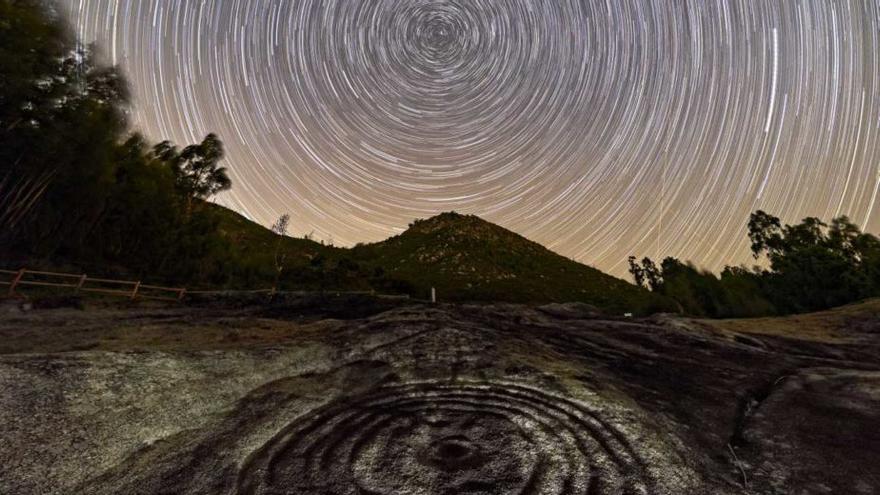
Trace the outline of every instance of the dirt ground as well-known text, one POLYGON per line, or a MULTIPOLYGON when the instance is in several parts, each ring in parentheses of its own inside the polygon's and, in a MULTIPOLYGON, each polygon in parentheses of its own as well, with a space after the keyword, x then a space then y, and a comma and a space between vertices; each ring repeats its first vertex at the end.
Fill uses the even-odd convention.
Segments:
POLYGON ((25 311, 11 301, 0 305, 0 493, 21 494, 570 494, 871 494, 880 492, 880 300, 800 317, 710 322, 663 315, 640 320, 603 317, 587 306, 434 305, 346 298, 265 302, 204 301, 187 305, 56 304, 25 311))

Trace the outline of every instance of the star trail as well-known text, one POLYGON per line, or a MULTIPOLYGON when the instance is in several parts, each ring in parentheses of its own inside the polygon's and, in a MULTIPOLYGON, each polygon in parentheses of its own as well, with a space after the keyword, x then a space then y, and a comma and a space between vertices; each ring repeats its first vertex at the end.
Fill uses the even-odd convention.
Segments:
POLYGON ((188 144, 216 131, 226 145, 234 189, 217 200, 265 225, 289 211, 293 231, 344 245, 378 240, 402 231, 411 220, 450 210, 476 214, 582 262, 622 276, 627 255, 676 256, 710 269, 750 261, 745 227, 750 211, 760 208, 793 222, 809 214, 826 219, 845 213, 869 232, 880 231, 880 5, 876 1, 642 0, 62 0, 82 40, 97 41, 105 58, 124 67, 134 92, 133 123, 152 139, 188 144))

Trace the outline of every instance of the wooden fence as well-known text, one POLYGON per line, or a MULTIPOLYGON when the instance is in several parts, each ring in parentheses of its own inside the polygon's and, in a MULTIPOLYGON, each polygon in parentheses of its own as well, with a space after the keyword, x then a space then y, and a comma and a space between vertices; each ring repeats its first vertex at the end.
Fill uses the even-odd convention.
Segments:
MULTIPOLYGON (((16 295, 16 289, 27 286, 63 289, 69 289, 76 293, 93 293, 137 299, 172 301, 182 301, 187 294, 198 295, 252 294, 267 294, 272 295, 278 293, 308 295, 308 291, 282 292, 275 289, 245 290, 195 290, 189 291, 185 288, 178 288, 147 285, 139 281, 131 281, 94 278, 85 275, 32 270, 22 268, 16 271, 0 269, 0 288, 8 286, 8 296, 16 295)), ((378 294, 374 291, 339 291, 329 290, 325 293, 341 295, 346 294, 368 295, 388 299, 410 299, 409 295, 390 295, 378 294)))
POLYGON ((23 269, 16 271, 4 270, 0 269, 0 276, 9 276, 6 280, 0 279, 0 286, 8 286, 8 296, 14 295, 17 289, 24 286, 70 289, 75 293, 94 293, 106 295, 126 297, 132 299, 143 299, 173 301, 179 301, 183 299, 186 293, 186 289, 147 285, 139 281, 130 281, 106 279, 89 277, 84 274, 73 274, 23 269))

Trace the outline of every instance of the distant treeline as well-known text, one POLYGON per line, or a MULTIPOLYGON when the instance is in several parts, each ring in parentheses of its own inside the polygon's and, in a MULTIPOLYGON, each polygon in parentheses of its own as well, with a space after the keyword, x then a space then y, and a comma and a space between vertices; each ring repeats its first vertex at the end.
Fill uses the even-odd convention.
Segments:
POLYGON ((748 226, 751 249, 756 259, 765 259, 761 267, 725 267, 720 277, 668 256, 658 265, 648 257, 639 262, 634 256, 629 259, 630 271, 636 283, 677 301, 683 311, 693 315, 713 317, 742 317, 797 313, 820 310, 880 295, 880 240, 875 236, 863 232, 844 215, 835 219, 829 225, 816 218, 807 218, 797 225, 783 225, 779 218, 759 210, 751 215, 748 226))

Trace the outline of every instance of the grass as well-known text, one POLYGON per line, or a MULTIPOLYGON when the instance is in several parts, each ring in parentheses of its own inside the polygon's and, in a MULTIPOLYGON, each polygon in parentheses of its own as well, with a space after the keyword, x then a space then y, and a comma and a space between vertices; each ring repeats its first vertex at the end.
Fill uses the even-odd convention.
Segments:
POLYGON ((850 329, 857 327, 877 326, 876 331, 880 331, 880 298, 863 301, 819 312, 777 317, 713 320, 704 320, 706 324, 725 331, 748 334, 768 335, 827 343, 846 343, 853 339, 850 329))

